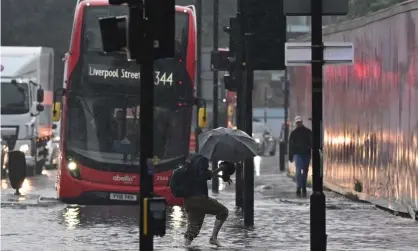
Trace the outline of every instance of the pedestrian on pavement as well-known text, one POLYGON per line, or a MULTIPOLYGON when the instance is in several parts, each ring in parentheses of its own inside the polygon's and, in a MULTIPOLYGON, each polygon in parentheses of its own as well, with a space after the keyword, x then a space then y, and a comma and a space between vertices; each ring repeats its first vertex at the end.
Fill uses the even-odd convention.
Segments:
MULTIPOLYGON (((191 243, 198 235, 202 226, 206 214, 215 215, 216 217, 215 223, 212 234, 209 241, 211 245, 221 246, 218 240, 218 234, 221 228, 228 216, 228 209, 216 200, 208 196, 208 188, 207 181, 212 179, 214 177, 222 177, 217 174, 230 166, 226 164, 221 165, 213 172, 209 170, 209 160, 202 155, 196 154, 186 161, 193 167, 195 178, 195 182, 189 183, 191 187, 189 187, 190 195, 184 197, 184 205, 187 212, 187 216, 188 222, 187 229, 184 235, 185 239, 185 245, 190 245, 191 243)), ((223 177, 224 180, 228 180, 228 184, 232 181, 226 177, 223 177)), ((230 167, 228 172, 231 173, 230 167)), ((188 176, 192 178, 192 175, 188 176)))
POLYGON ((305 197, 307 195, 306 186, 311 156, 312 142, 312 131, 308 128, 303 125, 303 121, 301 116, 296 116, 294 120, 296 127, 291 133, 289 139, 289 159, 292 163, 294 161, 296 169, 296 178, 297 188, 296 193, 299 197, 301 194, 305 197))

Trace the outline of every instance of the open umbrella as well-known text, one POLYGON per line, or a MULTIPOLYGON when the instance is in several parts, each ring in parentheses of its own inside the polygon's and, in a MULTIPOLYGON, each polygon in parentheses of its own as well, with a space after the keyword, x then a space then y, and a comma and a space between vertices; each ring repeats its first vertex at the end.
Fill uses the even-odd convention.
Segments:
POLYGON ((258 143, 254 141, 254 139, 244 132, 240 130, 228 128, 220 127, 205 132, 199 135, 199 154, 200 154, 211 160, 239 161, 256 156, 258 151, 258 143))

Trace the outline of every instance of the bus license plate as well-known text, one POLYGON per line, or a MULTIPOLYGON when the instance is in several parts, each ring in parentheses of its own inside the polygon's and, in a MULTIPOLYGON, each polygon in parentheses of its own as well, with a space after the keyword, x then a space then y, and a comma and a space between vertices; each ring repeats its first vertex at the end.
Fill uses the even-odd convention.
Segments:
POLYGON ((113 200, 130 201, 137 201, 137 195, 129 194, 110 193, 110 199, 113 200))

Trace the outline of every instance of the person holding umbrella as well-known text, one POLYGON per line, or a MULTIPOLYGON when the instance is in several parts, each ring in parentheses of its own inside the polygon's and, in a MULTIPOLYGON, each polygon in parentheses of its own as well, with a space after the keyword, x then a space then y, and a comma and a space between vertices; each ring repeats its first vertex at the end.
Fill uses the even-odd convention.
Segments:
POLYGON ((240 130, 220 127, 199 134, 200 152, 186 161, 187 169, 194 170, 186 177, 195 177, 190 184, 189 191, 193 189, 190 195, 184 197, 184 203, 188 217, 188 226, 184 236, 186 245, 190 245, 193 239, 197 237, 201 228, 206 214, 216 215, 215 225, 209 242, 214 245, 220 246, 217 236, 223 224, 228 216, 228 209, 216 200, 208 196, 208 188, 207 181, 215 177, 219 177, 230 184, 232 182, 230 177, 235 171, 235 165, 232 163, 256 156, 258 151, 258 145, 251 136, 240 130), (209 160, 223 160, 217 169, 213 172, 209 170, 209 160), (222 175, 218 174, 222 171, 222 175))
POLYGON ((184 198, 184 205, 187 212, 187 218, 188 222, 187 229, 184 235, 186 246, 190 245, 193 240, 197 237, 203 224, 204 220, 206 214, 215 215, 216 217, 215 223, 209 243, 218 246, 222 246, 218 240, 218 234, 223 224, 226 220, 228 216, 228 209, 216 200, 208 196, 208 188, 207 181, 212 179, 214 177, 221 177, 225 182, 232 183, 230 177, 235 171, 234 164, 225 161, 221 163, 217 169, 213 172, 209 169, 209 160, 205 157, 197 153, 185 162, 191 167, 189 171, 189 176, 195 176, 193 182, 188 182, 190 185, 189 189, 190 191, 190 195, 184 198), (222 175, 217 174, 222 171, 222 175))

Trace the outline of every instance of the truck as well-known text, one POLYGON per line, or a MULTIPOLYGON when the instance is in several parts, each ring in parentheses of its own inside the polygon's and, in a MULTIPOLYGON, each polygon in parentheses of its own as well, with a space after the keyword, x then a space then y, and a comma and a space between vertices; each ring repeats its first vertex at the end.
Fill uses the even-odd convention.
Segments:
POLYGON ((47 143, 52 139, 52 112, 54 77, 54 52, 53 48, 41 47, 2 46, 0 51, 1 97, 1 137, 7 144, 9 151, 21 151, 25 156, 26 176, 32 176, 42 173, 43 167, 47 160, 48 154, 47 143))

